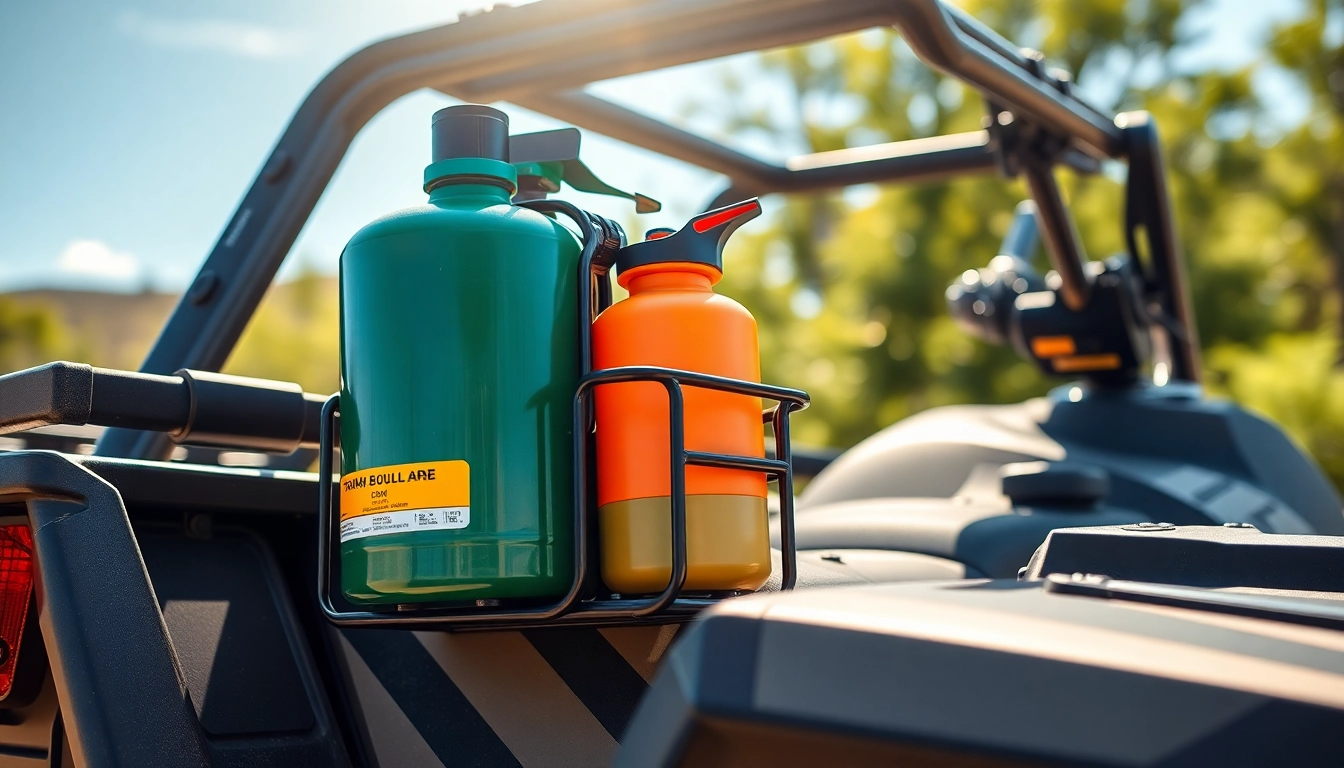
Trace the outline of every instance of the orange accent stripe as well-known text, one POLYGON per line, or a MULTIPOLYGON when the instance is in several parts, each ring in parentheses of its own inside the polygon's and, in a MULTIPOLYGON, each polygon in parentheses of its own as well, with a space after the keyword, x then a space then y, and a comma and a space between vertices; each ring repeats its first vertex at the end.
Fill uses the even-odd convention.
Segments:
POLYGON ((1076 353, 1075 341, 1069 336, 1043 336, 1032 339, 1031 344, 1033 354, 1040 358, 1049 358, 1072 355, 1076 353))
POLYGON ((711 229, 731 221, 743 215, 760 209, 760 202, 753 200, 748 202, 732 207, 710 216, 693 221, 693 228, 698 233, 703 233, 711 229))
POLYGON ((1061 373, 1113 370, 1118 369, 1121 363, 1119 355, 1112 353, 1098 354, 1055 358, 1052 362, 1055 371, 1061 373))

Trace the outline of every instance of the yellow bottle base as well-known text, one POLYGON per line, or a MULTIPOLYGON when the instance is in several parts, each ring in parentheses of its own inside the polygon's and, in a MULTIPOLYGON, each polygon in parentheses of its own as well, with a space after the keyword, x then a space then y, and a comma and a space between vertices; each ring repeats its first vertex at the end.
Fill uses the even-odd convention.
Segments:
MULTIPOLYGON (((757 496, 704 494, 687 496, 687 546, 688 574, 684 591, 757 590, 767 581, 771 571, 767 500, 757 496)), ((642 594, 662 592, 671 578, 671 526, 670 497, 664 496, 612 502, 599 507, 602 578, 611 591, 622 594, 642 594)))

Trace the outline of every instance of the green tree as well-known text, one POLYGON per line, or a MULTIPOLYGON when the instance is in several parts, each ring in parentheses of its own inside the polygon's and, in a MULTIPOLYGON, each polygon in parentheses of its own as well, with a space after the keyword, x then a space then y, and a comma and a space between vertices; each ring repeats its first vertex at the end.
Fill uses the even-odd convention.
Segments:
POLYGON ((24 305, 8 297, 0 296, 0 372, 15 371, 61 358, 70 347, 66 331, 56 314, 49 307, 24 305))
POLYGON ((1317 458, 1338 486, 1344 486, 1344 317, 1340 307, 1344 289, 1344 173, 1339 164, 1344 155, 1344 41, 1336 29, 1344 17, 1344 2, 1315 0, 1307 4, 1301 17, 1275 28, 1270 35, 1263 67, 1293 79, 1308 102, 1306 119, 1292 125, 1282 125, 1279 99, 1274 96, 1245 108, 1252 129, 1238 141, 1230 142, 1235 164, 1250 169, 1237 201, 1240 218, 1226 221, 1224 248, 1239 250, 1241 261, 1259 265, 1245 292, 1260 296, 1260 311, 1273 317, 1261 337, 1229 337, 1226 344, 1214 347, 1207 362, 1211 383, 1218 390, 1277 420, 1317 458))
POLYGON ((329 393, 338 389, 339 310, 336 279, 307 267, 293 281, 273 285, 239 342, 225 368, 225 372, 298 383, 308 392, 329 393))
MULTIPOLYGON (((1344 3, 1337 0, 1311 0, 1302 18, 1276 28, 1268 45, 1271 61, 1296 80, 1309 97, 1307 120, 1292 128, 1266 155, 1264 177, 1267 195, 1289 216, 1280 234, 1284 249, 1281 259, 1314 262, 1320 267, 1310 276, 1318 279, 1299 289, 1312 295, 1306 320, 1319 320, 1325 311, 1334 317, 1336 337, 1344 336, 1344 315, 1336 305, 1344 290, 1344 169, 1338 161, 1344 157, 1344 36, 1330 27, 1344 20, 1344 3)), ((1271 102, 1262 108, 1271 120, 1276 106, 1271 102)))
MULTIPOLYGON (((1188 14, 1195 5, 1172 0, 1026 3, 1019 0, 983 0, 965 9, 1010 39, 1039 49, 1070 71, 1097 106, 1114 111, 1148 109, 1162 129, 1180 241, 1187 258, 1211 388, 1280 419, 1294 436, 1314 451, 1338 482, 1344 481, 1344 451, 1334 448, 1344 433, 1344 400, 1335 401, 1337 369, 1340 282, 1344 263, 1344 174, 1322 158, 1341 158, 1339 121, 1344 87, 1337 41, 1332 48, 1325 21, 1340 5, 1318 0, 1302 18, 1276 31, 1264 59, 1236 72, 1191 70, 1180 63, 1192 44, 1188 14), (1261 103, 1252 85, 1256 71, 1270 65, 1293 73, 1312 96, 1313 116, 1299 126, 1276 126, 1272 106, 1261 103), (1268 371, 1290 379, 1295 365, 1310 373, 1290 386, 1267 387, 1268 371)), ((765 377, 812 391, 816 407, 798 420, 798 441, 848 445, 913 412, 944 403, 1017 401, 1053 386, 1009 350, 988 346, 961 333, 946 315, 942 293, 961 271, 987 263, 1007 227, 1014 203, 1026 196, 1021 182, 979 177, 942 184, 880 187, 874 195, 796 195, 773 201, 771 225, 733 248, 722 289, 745 303, 760 319, 765 377)), ((748 97, 741 72, 729 76, 722 101, 698 105, 707 114, 727 113, 724 131, 761 133, 777 144, 813 151, 977 129, 985 107, 970 91, 922 66, 894 34, 871 31, 760 57, 750 80, 783 83, 788 108, 760 109, 748 97)), ((1093 259, 1123 251, 1121 167, 1095 177, 1060 174, 1086 247, 1093 259)))

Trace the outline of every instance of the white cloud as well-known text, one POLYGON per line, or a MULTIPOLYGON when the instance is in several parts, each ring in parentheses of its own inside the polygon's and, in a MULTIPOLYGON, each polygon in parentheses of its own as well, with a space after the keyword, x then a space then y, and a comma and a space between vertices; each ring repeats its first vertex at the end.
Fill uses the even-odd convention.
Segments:
POLYGON ((96 240, 76 240, 69 243, 58 258, 57 267, 60 272, 71 275, 90 276, 101 278, 128 279, 136 277, 140 272, 139 262, 133 254, 114 251, 106 243, 96 240))
POLYGON ((248 58, 263 59, 297 55, 306 47, 303 36, 263 25, 219 19, 171 19, 151 16, 134 10, 127 10, 118 17, 118 27, 124 33, 141 40, 158 46, 198 50, 211 50, 248 58))

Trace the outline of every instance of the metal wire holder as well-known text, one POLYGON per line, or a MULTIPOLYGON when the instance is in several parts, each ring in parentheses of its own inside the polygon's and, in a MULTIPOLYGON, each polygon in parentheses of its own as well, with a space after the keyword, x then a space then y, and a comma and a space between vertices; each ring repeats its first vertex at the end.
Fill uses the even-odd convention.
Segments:
POLYGON ((354 610, 340 608, 332 597, 340 546, 332 478, 338 431, 339 395, 333 395, 323 406, 320 437, 317 598, 320 609, 334 625, 431 629, 515 629, 567 625, 608 625, 666 623, 688 620, 703 609, 737 593, 682 595, 688 571, 686 544, 686 466, 691 465, 760 472, 776 480, 780 499, 781 589, 792 589, 797 573, 790 438, 790 415, 807 407, 810 399, 804 391, 676 369, 646 366, 591 370, 591 324, 599 312, 610 304, 609 257, 618 240, 619 226, 560 201, 540 200, 522 204, 544 213, 563 214, 574 220, 583 236, 579 286, 579 350, 581 375, 573 401, 574 465, 574 577, 568 592, 556 602, 538 605, 533 601, 503 601, 467 606, 402 605, 354 610), (634 382, 657 382, 668 393, 671 508, 671 579, 657 596, 636 598, 614 597, 602 589, 596 570, 596 511, 589 497, 598 470, 588 462, 593 439, 592 396, 599 386, 634 382), (762 424, 771 424, 775 446, 774 458, 722 454, 688 449, 684 440, 684 387, 708 389, 774 401, 762 414, 762 424))

